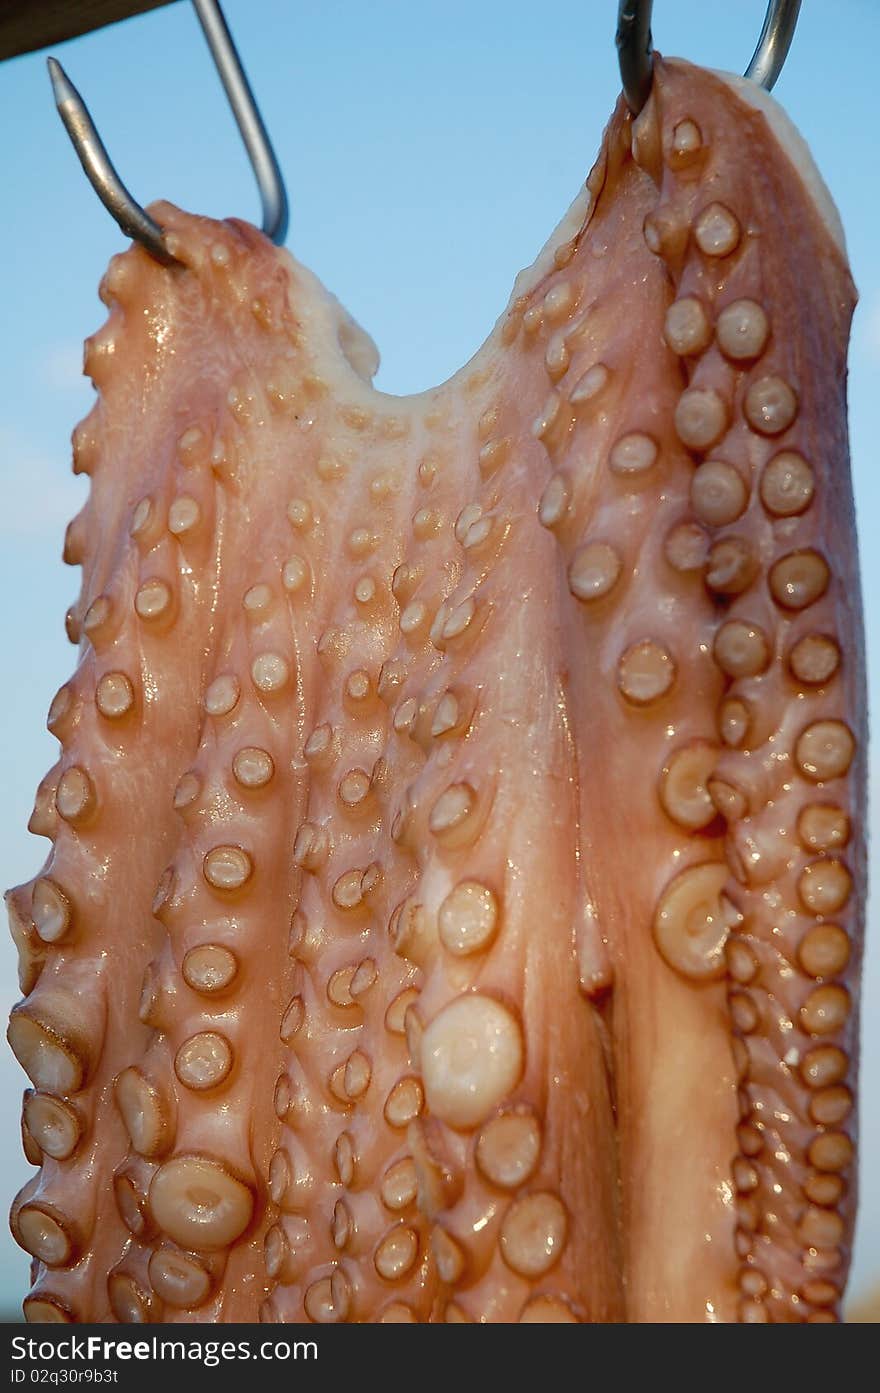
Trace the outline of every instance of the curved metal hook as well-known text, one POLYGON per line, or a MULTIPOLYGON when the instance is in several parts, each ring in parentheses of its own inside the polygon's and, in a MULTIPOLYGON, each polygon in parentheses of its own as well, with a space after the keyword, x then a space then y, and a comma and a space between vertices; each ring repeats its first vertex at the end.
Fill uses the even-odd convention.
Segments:
POLYGON ((772 90, 781 72, 791 46, 801 7, 801 0, 771 0, 757 44, 744 76, 751 79, 768 91, 772 90))
POLYGON ((262 231, 277 246, 283 243, 288 229, 288 202, 282 174, 267 131, 218 0, 193 0, 193 4, 246 148, 259 189, 262 208, 262 231))
MULTIPOLYGON (((263 209, 262 230, 276 244, 282 243, 287 232, 288 206, 283 179, 270 140, 221 9, 217 0, 192 0, 241 134, 258 184, 263 209)), ((56 106, 89 181, 124 233, 140 243, 156 260, 167 265, 176 263, 165 247, 163 229, 145 211, 122 182, 95 127, 85 103, 56 58, 47 59, 56 106)))
MULTIPOLYGON (((624 95, 632 112, 637 115, 645 105, 651 90, 653 67, 651 24, 652 0, 619 0, 616 40, 624 95)), ((744 74, 769 91, 774 86, 786 59, 794 35, 802 0, 769 0, 765 21, 754 53, 744 74)))
POLYGON ((120 179, 98 134, 87 108, 62 67, 52 56, 47 61, 57 109, 88 179, 104 204, 124 233, 141 244, 158 261, 165 265, 176 264, 176 259, 169 254, 164 245, 162 229, 135 200, 120 179))

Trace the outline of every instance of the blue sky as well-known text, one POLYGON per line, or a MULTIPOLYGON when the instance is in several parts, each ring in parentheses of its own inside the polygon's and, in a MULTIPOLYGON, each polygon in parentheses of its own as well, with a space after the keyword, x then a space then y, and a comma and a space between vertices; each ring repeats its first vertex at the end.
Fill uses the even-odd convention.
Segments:
MULTIPOLYGON (((614 0, 418 0, 227 0, 225 9, 276 144, 292 202, 288 244, 371 332, 383 355, 377 386, 396 394, 418 391, 446 379, 475 352, 504 306, 516 271, 530 263, 584 180, 619 86, 613 42, 614 0)), ((7 664, 0 694, 7 737, 0 752, 0 884, 9 885, 34 874, 46 847, 24 831, 37 783, 57 755, 43 724, 49 700, 74 665, 61 623, 79 578, 59 562, 64 526, 81 504, 85 488, 69 472, 69 432, 90 405, 91 389, 79 376, 82 339, 104 319, 95 289, 107 261, 124 241, 87 186, 52 105, 43 54, 0 67, 5 207, 0 232, 5 331, 0 338, 2 512, 0 516, 0 637, 7 664)), ((851 355, 851 441, 863 560, 872 689, 878 690, 880 548, 874 545, 880 514, 877 449, 880 432, 880 263, 877 256, 876 56, 880 48, 880 13, 875 0, 805 0, 797 38, 776 94, 809 143, 842 213, 860 300, 851 355)), ((54 49, 87 99, 123 176, 142 201, 162 196, 200 213, 258 218, 256 189, 191 8, 180 3, 54 49)), ((657 48, 715 67, 743 69, 764 18, 764 0, 705 5, 689 0, 656 0, 657 48)), ((863 1054, 863 1177, 880 1172, 880 944, 868 953, 863 1054)), ((0 1192, 9 1197, 30 1172, 19 1156, 18 1117, 23 1077, 5 1053, 0 1060, 0 1192)), ((852 1290, 880 1281, 880 1188, 865 1186, 852 1290)), ((0 1239, 0 1309, 14 1306, 27 1286, 26 1259, 7 1236, 0 1239)), ((0 947, 0 1014, 17 998, 12 951, 0 947)))

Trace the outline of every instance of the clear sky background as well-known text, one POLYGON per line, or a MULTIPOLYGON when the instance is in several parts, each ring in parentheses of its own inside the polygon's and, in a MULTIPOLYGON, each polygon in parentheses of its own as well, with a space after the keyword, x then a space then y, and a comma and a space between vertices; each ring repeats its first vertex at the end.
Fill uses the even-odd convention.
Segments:
MULTIPOLYGON (((276 144, 292 202, 290 245, 373 335, 383 355, 378 387, 405 395, 444 381, 473 354, 505 305, 515 273, 532 261, 587 174, 619 87, 613 39, 616 0, 227 0, 225 9, 276 144)), ((0 692, 4 737, 0 754, 0 883, 9 886, 35 873, 48 845, 24 831, 37 783, 57 755, 43 724, 50 697, 72 671, 74 655, 63 634, 63 613, 77 592, 79 575, 60 564, 64 527, 83 502, 86 482, 70 475, 69 430, 89 409, 92 389, 80 376, 81 340, 105 318, 95 290, 107 261, 125 242, 85 182, 52 104, 44 54, 0 66, 4 211, 0 227, 3 332, 0 336, 0 647, 5 667, 0 692)), ((880 185, 876 139, 880 9, 875 0, 804 0, 798 35, 776 94, 806 138, 841 210, 860 299, 851 354, 851 439, 866 602, 872 690, 879 691, 880 429, 880 185)), ((192 9, 185 1, 54 49, 85 96, 123 176, 141 202, 164 196, 197 213, 259 218, 256 189, 192 9)), ((765 0, 655 0, 657 48, 714 67, 743 70, 760 30, 765 0)), ((858 1295, 880 1277, 880 944, 869 948, 864 1007, 862 1205, 852 1289, 858 1295)), ((29 1174, 17 1139, 23 1075, 7 1052, 0 1059, 0 1208, 29 1174)), ((7 1235, 0 1238, 0 1310, 13 1308, 27 1288, 27 1260, 7 1235)), ((17 999, 13 954, 4 941, 0 954, 0 1016, 17 999)), ((879 763, 871 762, 875 806, 879 763)))

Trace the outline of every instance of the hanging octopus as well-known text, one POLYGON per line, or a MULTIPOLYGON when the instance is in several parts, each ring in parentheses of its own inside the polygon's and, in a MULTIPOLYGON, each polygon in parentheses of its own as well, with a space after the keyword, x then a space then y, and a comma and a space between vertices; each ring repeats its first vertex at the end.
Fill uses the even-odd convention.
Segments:
POLYGON ((374 390, 374 346, 309 272, 251 227, 154 207, 177 267, 160 266, 138 246, 113 259, 100 290, 110 318, 86 346, 98 403, 74 434, 74 469, 91 476, 90 500, 68 528, 64 559, 83 566, 83 588, 66 621, 80 661, 48 713, 62 754, 39 788, 30 827, 53 843, 45 869, 9 896, 23 995, 8 1036, 30 1079, 21 1125, 35 1176, 13 1204, 12 1231, 35 1261, 26 1315, 34 1321, 816 1322, 837 1320, 854 1221, 856 1002, 864 885, 864 675, 845 410, 845 349, 854 296, 837 216, 801 142, 755 86, 657 58, 651 98, 638 120, 619 104, 583 193, 528 273, 481 351, 443 387, 403 400, 374 390))

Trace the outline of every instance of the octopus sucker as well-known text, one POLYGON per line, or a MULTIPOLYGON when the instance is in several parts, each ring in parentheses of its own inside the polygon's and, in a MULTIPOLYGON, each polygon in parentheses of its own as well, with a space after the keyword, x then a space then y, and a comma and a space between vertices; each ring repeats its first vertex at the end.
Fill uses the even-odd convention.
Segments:
POLYGON ((10 1017, 9 1040, 28 1077, 21 1131, 35 1174, 13 1204, 12 1232, 34 1261, 27 1319, 84 1322, 795 1322, 837 1319, 849 1258, 855 1203, 858 979, 864 894, 865 692, 845 406, 845 350, 854 294, 835 213, 801 147, 787 146, 774 106, 748 84, 656 57, 651 98, 637 121, 619 104, 585 188, 474 360, 443 386, 406 400, 376 392, 373 343, 307 270, 249 226, 154 208, 178 267, 160 267, 138 246, 115 258, 100 291, 110 317, 86 349, 98 403, 75 435, 75 468, 90 475, 90 500, 68 530, 64 556, 83 573, 67 626, 80 660, 49 710, 61 757, 39 788, 30 827, 53 844, 44 868, 8 898, 24 996, 10 1017))

